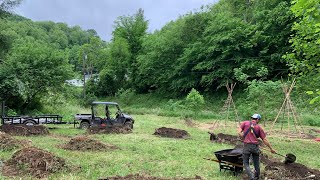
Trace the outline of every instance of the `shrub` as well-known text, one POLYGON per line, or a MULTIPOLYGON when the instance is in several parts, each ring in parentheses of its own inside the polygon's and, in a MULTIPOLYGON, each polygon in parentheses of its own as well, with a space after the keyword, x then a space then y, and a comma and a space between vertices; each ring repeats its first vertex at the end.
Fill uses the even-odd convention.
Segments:
POLYGON ((192 88, 192 89, 188 95, 187 96, 185 100, 186 106, 187 108, 196 114, 202 109, 205 103, 205 101, 203 95, 200 94, 196 89, 192 88))
POLYGON ((116 97, 117 97, 121 100, 120 101, 126 105, 132 104, 133 100, 136 95, 136 94, 135 90, 131 89, 130 88, 125 90, 126 89, 121 88, 121 90, 120 88, 116 94, 115 93, 116 97))

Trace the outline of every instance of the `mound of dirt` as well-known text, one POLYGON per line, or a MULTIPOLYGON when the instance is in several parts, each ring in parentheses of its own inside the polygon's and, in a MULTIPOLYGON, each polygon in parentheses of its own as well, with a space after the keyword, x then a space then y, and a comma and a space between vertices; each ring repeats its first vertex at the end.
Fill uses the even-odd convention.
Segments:
POLYGON ((221 143, 225 143, 233 145, 239 145, 237 144, 242 143, 240 138, 237 136, 226 134, 220 133, 216 135, 212 133, 208 133, 210 134, 210 140, 216 142, 221 143))
POLYGON ((123 177, 121 176, 117 176, 105 178, 98 179, 101 180, 200 180, 203 179, 199 176, 194 177, 196 178, 178 178, 170 179, 155 177, 147 175, 142 175, 138 174, 130 175, 132 174, 125 176, 123 177))
POLYGON ((311 169, 303 165, 298 163, 286 164, 279 162, 271 161, 266 164, 265 170, 263 174, 267 179, 288 179, 292 180, 299 179, 320 179, 320 172, 319 170, 311 169))
POLYGON ((94 151, 107 149, 111 150, 115 149, 119 149, 116 146, 112 145, 108 145, 101 142, 97 140, 88 138, 89 137, 82 136, 78 136, 80 137, 75 137, 70 140, 67 144, 64 144, 59 147, 62 147, 64 149, 71 150, 90 151, 94 151))
POLYGON ((154 135, 158 135, 163 137, 176 138, 181 138, 186 139, 184 138, 189 138, 190 136, 188 132, 184 130, 170 128, 162 127, 157 129, 156 130, 154 134, 154 135))
POLYGON ((2 125, 0 128, 0 130, 8 134, 15 136, 23 136, 40 135, 45 135, 49 134, 48 128, 42 125, 27 126, 25 125, 2 125))
POLYGON ((0 133, 0 150, 5 151, 7 151, 15 149, 20 147, 21 141, 17 140, 9 135, 5 133, 1 132, 0 133))
MULTIPOLYGON (((230 144, 231 145, 239 146, 239 145, 243 144, 241 138, 237 136, 227 134, 219 133, 216 135, 214 133, 210 132, 208 132, 210 135, 210 141, 214 142, 230 144)), ((260 143, 258 143, 262 146, 264 146, 261 140, 259 139, 258 139, 260 143)))
POLYGON ((12 158, 5 162, 2 170, 2 174, 6 176, 19 176, 30 175, 38 178, 42 178, 47 176, 51 173, 57 172, 67 168, 66 164, 64 159, 57 157, 51 153, 34 147, 30 147, 28 148, 24 148, 20 150, 13 154, 12 158))
POLYGON ((87 129, 87 132, 90 134, 113 134, 111 133, 118 134, 127 134, 132 132, 132 129, 125 126, 110 126, 112 127, 104 126, 106 127, 100 126, 94 126, 96 127, 91 127, 87 129))

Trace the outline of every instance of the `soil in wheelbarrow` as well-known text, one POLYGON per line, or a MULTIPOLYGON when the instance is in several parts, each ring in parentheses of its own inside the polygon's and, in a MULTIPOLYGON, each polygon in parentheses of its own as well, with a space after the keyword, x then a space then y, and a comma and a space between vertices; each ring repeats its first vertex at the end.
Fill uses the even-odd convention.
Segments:
POLYGON ((105 144, 97 140, 88 138, 89 137, 83 136, 79 136, 71 139, 68 143, 60 145, 59 147, 60 147, 67 150, 87 151, 91 151, 106 150, 112 150, 117 149, 119 148, 113 145, 105 144))
POLYGON ((34 147, 27 147, 29 148, 24 148, 20 150, 13 154, 13 156, 9 160, 5 162, 2 168, 2 175, 13 177, 11 176, 30 176, 38 178, 46 178, 49 174, 68 169, 65 163, 65 160, 47 151, 42 150, 34 147))
POLYGON ((185 139, 190 138, 190 134, 187 131, 178 129, 162 127, 157 129, 156 128, 154 135, 157 135, 163 137, 174 138, 178 138, 185 139))
POLYGON ((30 146, 30 143, 32 143, 28 140, 18 140, 11 136, 3 132, 0 132, 0 151, 8 151, 22 147, 30 146))
POLYGON ((90 134, 127 134, 132 132, 132 129, 128 127, 124 126, 93 126, 95 127, 91 127, 87 129, 87 132, 90 134))
POLYGON ((41 135, 45 135, 49 134, 49 130, 45 126, 41 125, 28 126, 24 125, 2 125, 0 128, 0 130, 8 134, 15 136, 24 136, 41 135))
POLYGON ((101 180, 200 180, 203 179, 199 176, 195 176, 194 178, 176 178, 172 179, 172 178, 169 179, 165 178, 161 178, 147 175, 133 174, 129 174, 131 175, 123 176, 117 176, 105 178, 98 179, 101 180))

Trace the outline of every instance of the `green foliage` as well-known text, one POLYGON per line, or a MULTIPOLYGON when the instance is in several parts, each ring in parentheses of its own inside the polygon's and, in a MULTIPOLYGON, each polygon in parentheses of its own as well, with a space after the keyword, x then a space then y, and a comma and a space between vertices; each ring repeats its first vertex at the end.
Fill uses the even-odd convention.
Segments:
POLYGON ((21 0, 1 0, 0 3, 0 18, 1 18, 5 15, 13 8, 16 6, 17 6, 23 1, 21 0))
POLYGON ((248 115, 253 113, 254 112, 258 112, 265 118, 263 119, 270 118, 276 116, 278 109, 283 101, 283 95, 281 83, 280 81, 260 81, 255 80, 251 81, 246 89, 247 94, 246 99, 245 98, 246 103, 242 105, 245 107, 240 107, 240 109, 247 109, 244 115, 248 115))
MULTIPOLYGON (((294 0, 291 9, 298 21, 293 25, 292 31, 294 32, 294 36, 290 40, 293 50, 287 53, 284 57, 290 65, 292 70, 293 74, 298 75, 300 80, 301 84, 306 85, 308 84, 308 87, 304 87, 304 89, 318 89, 320 76, 319 77, 320 67, 320 48, 319 50, 320 43, 319 38, 320 40, 320 2, 316 0, 294 0)), ((311 104, 319 100, 319 95, 310 101, 311 104)))
POLYGON ((190 92, 187 96, 185 100, 186 106, 190 110, 197 114, 199 113, 205 104, 205 101, 203 95, 200 94, 196 89, 192 88, 192 90, 190 92))
POLYGON ((281 57, 290 47, 287 42, 291 32, 291 27, 293 23, 293 15, 290 10, 290 4, 286 1, 270 1, 266 0, 260 1, 249 1, 251 2, 225 0, 207 8, 205 8, 194 14, 188 14, 179 18, 175 21, 169 23, 160 30, 146 37, 143 42, 141 52, 138 57, 139 81, 138 80, 139 89, 143 92, 148 92, 148 90, 156 90, 173 94, 184 94, 194 86, 201 91, 212 91, 224 85, 227 80, 239 81, 242 83, 246 83, 256 79, 264 80, 269 79, 276 79, 287 76, 288 68, 281 57))
POLYGON ((89 42, 90 48, 94 51, 98 52, 94 58, 89 57, 96 60, 92 61, 101 67, 103 67, 105 63, 100 59, 104 59, 106 53, 104 49, 105 45, 96 35, 93 30, 83 31, 79 26, 71 27, 63 23, 55 23, 50 21, 40 22, 35 22, 17 15, 9 15, 4 18, 0 18, 0 78, 0 87, 1 93, 0 98, 4 100, 10 108, 14 108, 17 112, 26 111, 33 108, 41 108, 40 102, 44 103, 41 99, 48 94, 53 92, 55 94, 62 90, 61 85, 63 85, 66 79, 71 79, 73 75, 71 63, 74 71, 81 71, 82 64, 78 64, 79 53, 83 44, 89 42))
POLYGON ((136 94, 135 90, 131 89, 126 89, 120 88, 122 89, 119 89, 115 95, 115 96, 119 98, 121 102, 122 102, 126 105, 129 105, 134 103, 134 98, 136 94))
MULTIPOLYGON (((63 52, 55 48, 40 41, 35 41, 32 37, 25 40, 20 39, 15 42, 12 49, 9 54, 8 58, 1 64, 0 76, 4 77, 1 81, 1 91, 6 92, 1 98, 9 101, 15 99, 20 98, 21 102, 19 103, 21 109, 25 109, 30 104, 36 100, 37 96, 41 96, 47 93, 49 88, 53 88, 58 89, 71 74, 70 67, 63 52)), ((16 109, 19 106, 15 106, 16 109)))
POLYGON ((90 107, 93 101, 95 101, 99 99, 92 93, 87 93, 85 97, 84 98, 80 100, 80 104, 85 107, 90 107))
POLYGON ((315 96, 310 102, 310 104, 314 104, 316 102, 320 101, 320 91, 318 88, 315 93, 312 91, 307 91, 306 93, 310 95, 316 94, 316 98, 315 96))
POLYGON ((117 49, 119 48, 125 52, 116 53, 119 55, 117 56, 112 55, 112 60, 116 65, 120 63, 125 64, 128 66, 113 66, 112 68, 120 70, 122 76, 127 76, 127 82, 131 87, 135 88, 138 82, 137 77, 138 79, 137 70, 137 57, 141 49, 142 45, 142 40, 145 35, 148 28, 148 22, 145 18, 143 9, 139 9, 134 15, 130 16, 119 16, 115 22, 115 28, 113 32, 113 43, 116 43, 115 48, 117 49))

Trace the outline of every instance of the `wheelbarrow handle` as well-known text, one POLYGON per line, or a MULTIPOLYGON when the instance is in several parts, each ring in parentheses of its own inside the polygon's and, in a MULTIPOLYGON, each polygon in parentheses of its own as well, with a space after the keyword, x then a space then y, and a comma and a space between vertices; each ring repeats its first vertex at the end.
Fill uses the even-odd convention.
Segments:
POLYGON ((203 158, 203 159, 211 161, 214 161, 219 163, 223 163, 235 166, 239 167, 243 167, 243 165, 233 163, 225 161, 220 161, 216 159, 207 158, 203 158))

